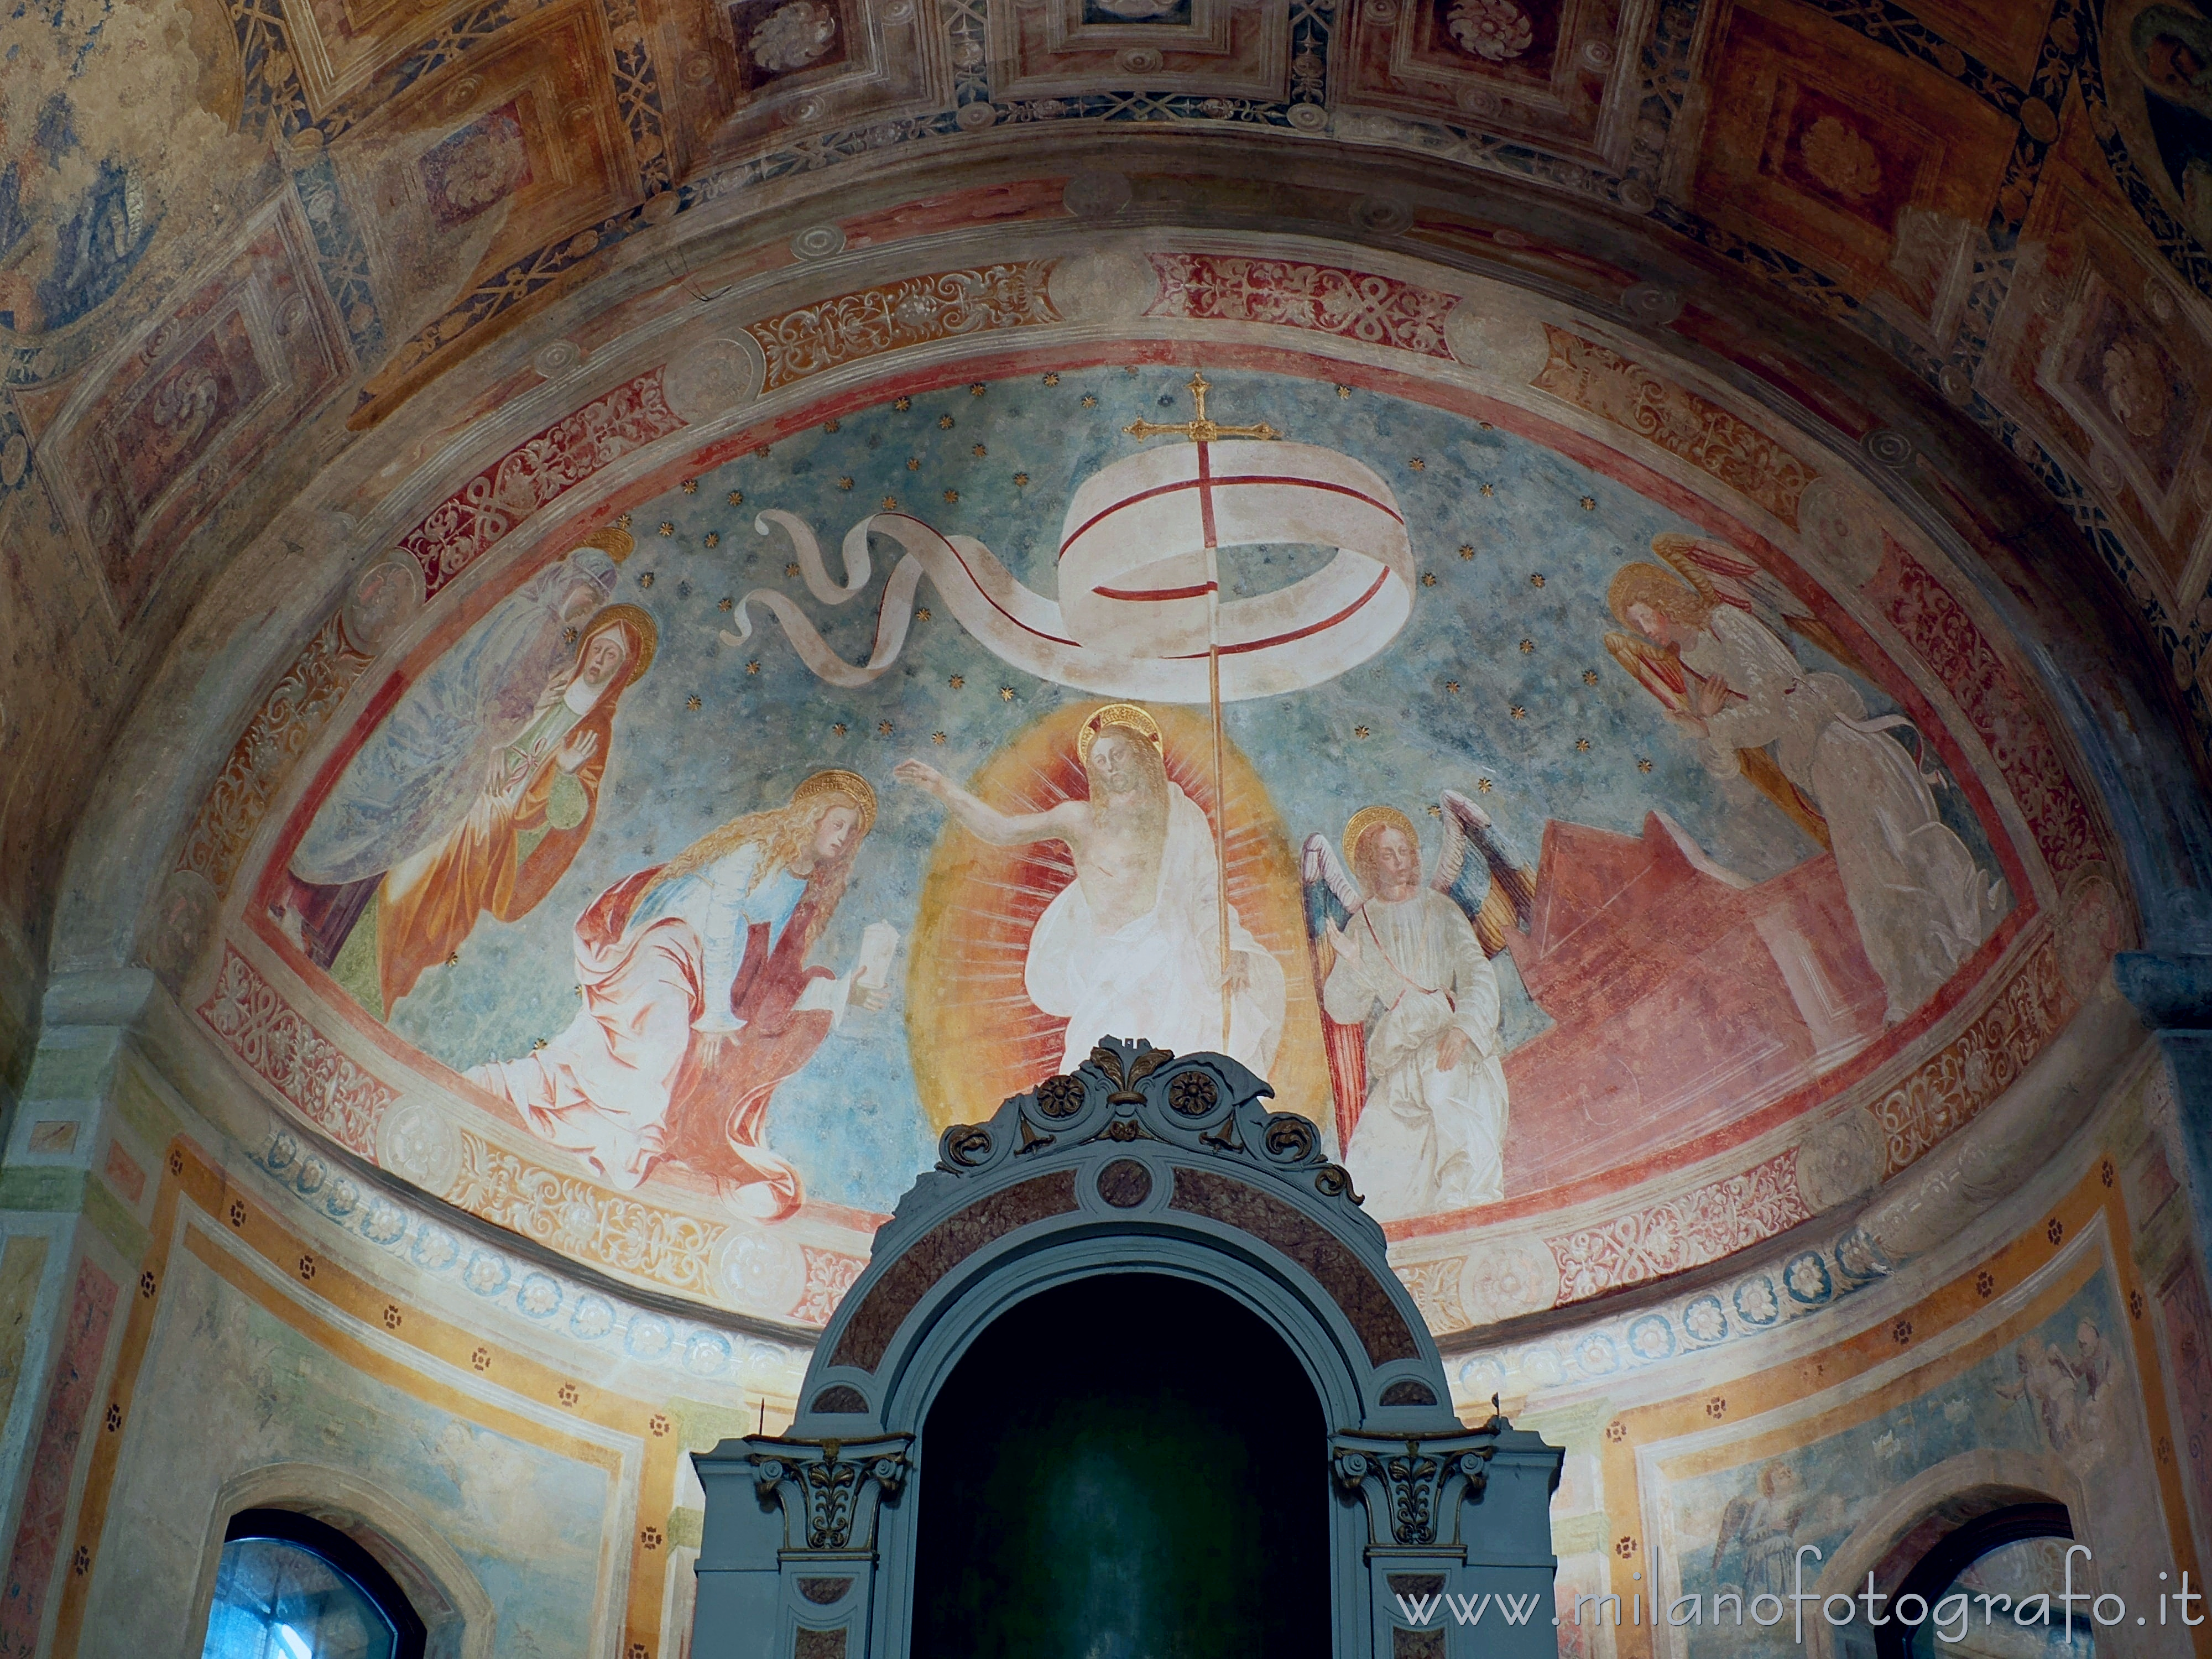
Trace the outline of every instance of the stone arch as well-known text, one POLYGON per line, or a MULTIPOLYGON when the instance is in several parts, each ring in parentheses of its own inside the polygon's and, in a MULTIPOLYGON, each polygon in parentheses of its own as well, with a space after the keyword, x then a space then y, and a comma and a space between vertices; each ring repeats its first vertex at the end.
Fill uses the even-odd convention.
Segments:
MULTIPOLYGON (((815 1351, 791 1434, 731 1441, 696 1459, 708 1498, 694 1651, 702 1659, 829 1655, 904 1659, 910 1621, 917 1512, 900 1498, 928 1466, 921 1435, 932 1402, 970 1342, 1011 1306, 1050 1286, 1132 1270, 1177 1276, 1226 1293, 1271 1326, 1300 1361, 1330 1422, 1333 1647, 1341 1656, 1390 1651, 1400 1592, 1507 1591, 1549 1606, 1552 1565, 1547 1509, 1562 1454, 1495 1416, 1471 1430, 1453 1413, 1437 1349, 1410 1295, 1388 1267, 1383 1237, 1306 1118, 1265 1109, 1267 1085, 1233 1060, 1105 1040, 1079 1070, 1007 1101, 988 1124, 952 1126, 941 1139, 939 1163, 909 1190, 815 1351)), ((1547 1652, 1534 1623, 1508 1634, 1482 1630, 1484 1653, 1547 1652)), ((1437 1614, 1437 1655, 1476 1638, 1437 1614)))
MULTIPOLYGON (((2075 1474, 2054 1455, 2007 1449, 1978 1449, 1934 1465, 1884 1494, 1822 1566, 1815 1586, 1823 1595, 1863 1589, 1870 1573, 1877 1593, 1893 1595, 1917 1565, 1942 1538, 1991 1511, 2022 1504, 2055 1503, 2066 1508, 2079 1538, 2086 1532, 2087 1496, 2075 1474)), ((1808 1647, 1813 1659, 1840 1659, 1836 1631, 1825 1619, 1813 1618, 1807 1622, 1808 1647)))
POLYGON ((260 1466, 226 1480, 216 1495, 203 1544, 185 1632, 200 1632, 206 1627, 227 1528, 234 1516, 252 1509, 290 1510, 333 1528, 364 1548, 397 1582, 426 1627, 425 1659, 489 1659, 494 1650, 497 1613, 490 1596, 455 1548, 406 1504, 357 1475, 324 1465, 292 1462, 260 1466))

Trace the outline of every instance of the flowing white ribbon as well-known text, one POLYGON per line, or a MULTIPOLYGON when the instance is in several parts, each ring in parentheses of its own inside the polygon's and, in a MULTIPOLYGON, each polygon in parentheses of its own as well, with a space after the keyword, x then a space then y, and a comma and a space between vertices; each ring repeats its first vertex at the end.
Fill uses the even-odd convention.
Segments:
POLYGON ((732 646, 752 637, 750 608, 757 604, 777 619, 806 666, 823 681, 848 690, 869 684, 895 664, 902 650, 921 580, 927 575, 957 620, 1003 662, 1042 678, 1102 695, 1190 704, 1207 700, 1207 547, 1264 543, 1334 545, 1338 553, 1322 569, 1279 591, 1220 604, 1210 624, 1220 652, 1222 697, 1232 701, 1300 689, 1332 678, 1382 649, 1411 615, 1414 571, 1405 526, 1387 485, 1361 464, 1328 450, 1282 443, 1180 444, 1124 459, 1086 482, 1070 503, 1059 571, 1066 606, 1027 587, 979 540, 944 534, 910 514, 879 512, 856 523, 843 538, 844 580, 832 579, 812 529, 793 514, 769 509, 756 519, 758 534, 780 526, 791 538, 808 592, 825 607, 848 604, 871 583, 870 534, 895 539, 904 551, 883 585, 872 653, 860 665, 839 658, 792 597, 769 588, 749 592, 736 607, 732 646))

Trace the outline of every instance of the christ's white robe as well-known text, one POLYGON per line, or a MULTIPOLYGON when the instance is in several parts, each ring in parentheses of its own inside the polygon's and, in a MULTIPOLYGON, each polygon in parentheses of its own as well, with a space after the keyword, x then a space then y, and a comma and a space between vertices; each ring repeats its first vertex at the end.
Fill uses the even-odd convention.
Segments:
POLYGON ((1219 870, 1212 830, 1202 811, 1173 783, 1155 901, 1150 909, 1109 934, 1099 931, 1079 878, 1065 888, 1047 908, 1032 931, 1025 966, 1027 994, 1041 1012, 1068 1019, 1061 1072, 1073 1073, 1103 1036, 1145 1040, 1179 1053, 1224 1052, 1263 1078, 1273 1061, 1282 1030, 1286 997, 1285 973, 1272 955, 1245 929, 1233 906, 1229 910, 1230 950, 1244 966, 1245 984, 1233 997, 1226 1041, 1223 1034, 1218 909, 1219 870))
POLYGON ((1364 1023, 1368 1091, 1345 1158, 1370 1215, 1387 1220, 1497 1201, 1502 1195, 1502 1150, 1507 1109, 1497 977, 1467 916, 1449 897, 1425 887, 1403 901, 1368 900, 1352 918, 1347 931, 1360 955, 1340 952, 1323 991, 1326 1012, 1340 1024, 1364 1023), (1438 1068, 1439 1045, 1452 1030, 1464 1034, 1468 1046, 1450 1070, 1438 1068))

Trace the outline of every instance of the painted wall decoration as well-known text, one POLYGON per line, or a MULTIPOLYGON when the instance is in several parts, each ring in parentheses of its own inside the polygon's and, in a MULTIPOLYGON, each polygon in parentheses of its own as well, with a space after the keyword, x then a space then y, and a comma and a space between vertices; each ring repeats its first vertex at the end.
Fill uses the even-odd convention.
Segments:
MULTIPOLYGON (((1644 1556, 1654 1626, 1660 1607, 1673 1608, 1661 1651, 1693 1655, 1765 1653, 1790 1632, 1787 1600, 1748 1612, 1753 1596, 1789 1596, 1801 1559, 1808 1590, 1858 1526, 1905 1482, 1966 1453, 2009 1453, 2088 1498, 2076 1513, 2075 1538, 2092 1547, 2090 1563, 2075 1562, 2075 1581, 2126 1595, 2132 1611, 2154 1602, 2173 1555, 2156 1504, 2113 1497, 2154 1488, 2157 1480, 2125 1310, 2109 1274, 2084 1263, 2003 1328, 1885 1386, 1850 1391, 1812 1420, 1820 1430, 1747 1430, 1701 1448, 1677 1442, 1653 1454, 1653 1552, 1644 1556), (1740 1620, 1731 1594, 1747 1609, 1740 1620)), ((2060 1589, 2060 1565, 2025 1549, 1983 1559, 1971 1589, 2026 1597, 2060 1589)), ((1987 1639, 1932 1651, 2068 1652, 2063 1632, 2006 1626, 1987 1639)), ((2149 1627, 2136 1633, 2144 1652, 2183 1652, 2187 1638, 2145 1613, 2149 1627)))
POLYGON ((262 146, 232 132, 231 112, 219 111, 226 92, 177 44, 184 34, 212 62, 216 41, 207 20, 140 6, 69 3, 9 21, 0 32, 10 70, 0 96, 0 331, 17 340, 66 329, 107 303, 129 281, 165 226, 172 226, 178 257, 161 261, 174 276, 205 246, 210 206, 224 188, 241 183, 263 156, 262 146))
POLYGON ((2106 16, 2104 60, 2113 112, 2141 173, 2200 243, 2212 242, 2212 15, 2191 0, 2145 0, 2111 6, 2106 16))
POLYGON ((852 19, 828 0, 738 0, 727 8, 743 92, 756 93, 805 71, 834 69, 846 62, 852 19))
MULTIPOLYGON (((635 1191, 659 1239, 710 1261, 732 1237, 805 1216, 865 1230, 928 1164, 938 1132, 1081 1060, 1105 1032, 1237 1054, 1334 1139, 1379 1218, 1419 1232, 1542 1209, 1725 1149, 1869 1076, 1913 1047, 2003 954, 2033 913, 2033 882, 1975 766, 1903 667, 1783 552, 1686 489, 1463 410, 1226 361, 1195 412, 1188 368, 1047 368, 847 403, 505 575, 462 611, 429 607, 395 678, 320 766, 248 908, 264 945, 324 1002, 318 1032, 350 1025, 398 1063, 410 1168, 433 1185, 461 1180, 484 1135, 596 1190, 635 1191)), ((210 1023, 246 1042, 262 977, 241 959, 206 1004, 210 1023)), ((1761 1177, 1792 1218, 1804 1212, 1787 1156, 1761 1177)))

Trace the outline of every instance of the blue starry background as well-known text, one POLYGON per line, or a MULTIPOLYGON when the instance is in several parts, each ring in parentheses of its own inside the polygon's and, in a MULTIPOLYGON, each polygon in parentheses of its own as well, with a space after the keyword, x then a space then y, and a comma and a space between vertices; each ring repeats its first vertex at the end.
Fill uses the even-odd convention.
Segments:
MULTIPOLYGON (((889 921, 902 934, 890 1007, 850 1012, 805 1070, 780 1087, 767 1117, 768 1142, 797 1166, 811 1198, 886 1212, 935 1154, 908 1061, 902 993, 918 895, 945 817, 938 805, 890 778, 897 760, 917 756, 963 779, 1033 721, 1063 704, 1097 700, 1007 667, 963 631, 927 581, 901 659, 872 685, 848 691, 818 682, 757 606, 751 639, 732 645, 730 602, 759 587, 791 594, 847 661, 865 661, 872 645, 877 595, 899 548, 878 537, 868 588, 836 609, 807 594, 782 532, 756 532, 759 509, 782 508, 813 526, 835 576, 846 530, 886 503, 988 544, 1020 580, 1049 597, 1066 504, 1085 477, 1144 446, 1121 429, 1131 421, 1188 419, 1187 368, 1109 367, 959 386, 884 402, 803 429, 635 511, 618 598, 646 607, 660 629, 652 670, 623 696, 592 836, 544 902, 512 925, 481 918, 455 965, 431 970, 388 1021, 408 1042, 455 1068, 521 1054, 568 1026, 578 1009, 570 928, 597 893, 732 817, 783 802, 801 778, 826 765, 857 770, 878 789, 881 814, 813 960, 843 972, 870 921, 889 921)), ((1387 802, 1414 818, 1433 857, 1441 828, 1426 810, 1447 787, 1477 798, 1529 864, 1551 817, 1637 836, 1650 810, 1669 813, 1720 863, 1756 881, 1814 856, 1819 848, 1742 779, 1718 780, 1605 650, 1607 583, 1661 532, 1697 528, 1630 490, 1527 440, 1412 401, 1277 374, 1209 370, 1211 414, 1224 422, 1269 422, 1292 439, 1348 453, 1387 480, 1406 515, 1421 577, 1410 622, 1383 653, 1324 686, 1227 707, 1226 735, 1258 768, 1293 846, 1316 830, 1334 837, 1358 805, 1387 802)), ((1225 552, 1224 581, 1234 598, 1279 588, 1316 568, 1329 550, 1267 546, 1225 552)), ((1527 1041, 1548 1024, 1499 957, 1508 1045, 1527 1041)), ((1999 872, 1983 830, 1944 788, 1945 817, 1993 878, 1999 872)), ((1875 714, 1896 711, 1882 692, 1793 637, 1806 665, 1848 674, 1875 714)))

